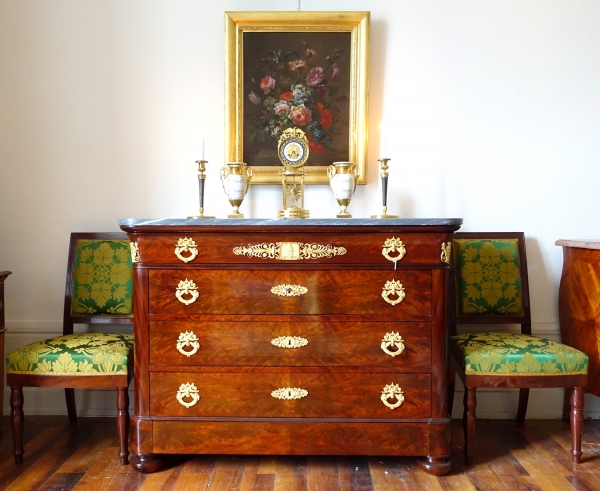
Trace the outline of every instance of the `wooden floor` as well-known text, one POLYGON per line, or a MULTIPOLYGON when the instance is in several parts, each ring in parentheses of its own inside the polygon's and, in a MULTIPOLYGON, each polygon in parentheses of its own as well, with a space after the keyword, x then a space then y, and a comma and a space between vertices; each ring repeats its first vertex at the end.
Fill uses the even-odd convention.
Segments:
POLYGON ((512 421, 478 421, 476 440, 477 452, 475 463, 467 468, 463 463, 461 422, 456 420, 453 429, 454 461, 450 474, 440 477, 431 476, 419 469, 415 458, 365 457, 351 458, 333 457, 207 456, 168 456, 161 471, 143 476, 128 466, 118 465, 116 429, 112 419, 84 418, 72 427, 63 417, 30 417, 26 419, 24 464, 15 466, 12 456, 12 440, 7 418, 4 416, 0 450, 0 490, 145 490, 186 490, 232 491, 267 490, 289 491, 300 490, 340 491, 419 490, 477 490, 544 491, 557 490, 600 491, 600 420, 585 421, 583 441, 583 463, 578 466, 571 464, 569 426, 560 421, 530 420, 518 429, 512 421))

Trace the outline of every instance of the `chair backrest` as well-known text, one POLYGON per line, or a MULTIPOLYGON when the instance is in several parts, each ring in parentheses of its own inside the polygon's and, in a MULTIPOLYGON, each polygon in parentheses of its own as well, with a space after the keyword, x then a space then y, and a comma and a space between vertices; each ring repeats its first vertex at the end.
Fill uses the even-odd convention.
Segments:
POLYGON ((524 232, 462 232, 454 234, 452 250, 453 258, 451 270, 450 321, 450 335, 456 334, 456 324, 521 324, 521 333, 531 335, 531 320, 524 232))
POLYGON ((125 233, 72 233, 70 239, 65 292, 63 327, 63 334, 73 334, 73 324, 133 324, 133 278, 130 242, 125 233))

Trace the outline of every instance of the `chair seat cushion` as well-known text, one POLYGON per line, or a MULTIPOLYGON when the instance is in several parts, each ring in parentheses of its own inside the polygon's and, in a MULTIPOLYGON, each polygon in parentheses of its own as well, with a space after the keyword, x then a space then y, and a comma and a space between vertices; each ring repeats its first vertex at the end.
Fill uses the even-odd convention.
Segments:
POLYGON ((450 351, 457 361, 462 364, 465 374, 472 375, 500 376, 513 375, 517 376, 586 374, 588 370, 588 356, 584 353, 566 345, 530 335, 509 333, 488 332, 480 333, 464 334, 450 337, 449 344, 450 351))
POLYGON ((7 373, 18 374, 47 375, 109 375, 127 374, 129 369, 133 364, 133 351, 134 339, 132 334, 96 333, 83 333, 61 336, 32 343, 14 350, 6 356, 7 373))

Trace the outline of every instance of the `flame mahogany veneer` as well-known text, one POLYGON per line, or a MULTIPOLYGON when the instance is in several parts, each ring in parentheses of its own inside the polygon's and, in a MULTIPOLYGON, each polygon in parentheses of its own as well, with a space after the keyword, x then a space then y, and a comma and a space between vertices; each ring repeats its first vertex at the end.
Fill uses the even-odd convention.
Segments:
MULTIPOLYGON (((135 397, 132 424, 132 465, 141 472, 151 472, 161 467, 161 454, 201 453, 226 454, 355 455, 386 455, 419 456, 422 469, 440 475, 449 472, 451 464, 450 420, 446 400, 446 361, 448 264, 442 260, 442 243, 449 243, 461 219, 393 220, 306 220, 122 220, 120 224, 140 254, 134 265, 135 397), (234 254, 234 247, 283 243, 315 244, 346 249, 343 253, 327 257, 286 260, 234 254), (381 254, 386 240, 401 239, 406 249, 406 255, 395 264, 381 254), (402 282, 406 297, 394 306, 382 296, 386 281, 402 282), (381 348, 386 332, 401 334, 405 349, 393 357, 381 348), (174 252, 180 239, 193 239, 197 255, 185 263, 174 252), (280 388, 301 389, 306 392, 298 399, 279 399, 271 394, 280 388), (403 390, 404 402, 390 409, 401 398, 382 395, 385 385, 398 384, 403 390), (177 298, 176 291, 180 282, 188 280, 198 288, 195 301, 189 291, 177 298), (192 384, 199 390, 197 403, 183 393, 176 397, 182 384, 192 384), (200 345, 177 348, 178 337, 194 333, 200 345), (279 346, 271 341, 282 338, 303 340, 298 347, 279 346), (272 293, 273 286, 290 292, 289 296, 272 293), (298 285, 306 290, 294 297, 291 293, 298 285)), ((179 254, 190 259, 190 251, 179 254)))

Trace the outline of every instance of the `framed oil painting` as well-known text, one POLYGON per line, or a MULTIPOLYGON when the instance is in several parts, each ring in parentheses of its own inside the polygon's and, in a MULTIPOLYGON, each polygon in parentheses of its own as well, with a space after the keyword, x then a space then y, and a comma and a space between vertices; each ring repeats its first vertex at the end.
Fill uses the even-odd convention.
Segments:
POLYGON ((301 128, 305 133, 309 143, 309 158, 305 165, 306 174, 305 183, 329 183, 325 169, 334 162, 347 161, 357 164, 360 174, 358 184, 367 183, 366 169, 368 69, 369 12, 225 12, 226 62, 226 158, 228 162, 244 162, 253 169, 252 183, 282 183, 278 174, 282 168, 277 152, 279 136, 288 128, 301 128))

